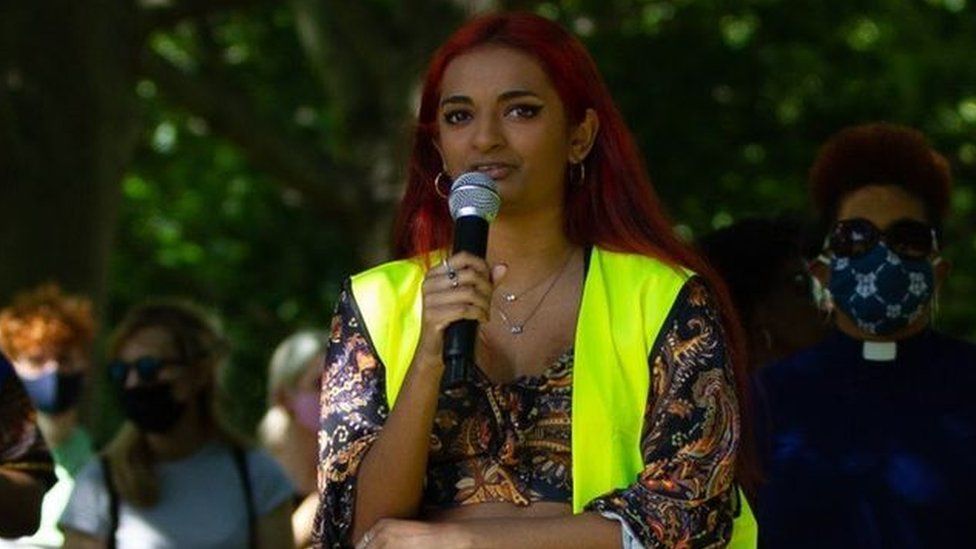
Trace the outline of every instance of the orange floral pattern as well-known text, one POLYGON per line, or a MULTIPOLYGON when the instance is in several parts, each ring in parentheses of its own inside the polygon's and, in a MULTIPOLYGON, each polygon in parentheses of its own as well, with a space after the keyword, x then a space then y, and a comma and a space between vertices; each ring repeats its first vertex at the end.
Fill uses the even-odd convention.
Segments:
MULTIPOLYGON (((721 326, 706 287, 697 279, 690 280, 677 300, 657 345, 648 356, 653 381, 646 409, 642 445, 645 468, 632 485, 592 501, 586 509, 620 518, 637 541, 647 547, 699 547, 724 545, 731 536, 732 480, 738 434, 738 411, 721 326)), ((573 353, 569 348, 540 376, 524 376, 504 385, 493 384, 478 370, 473 381, 442 391, 434 421, 423 504, 428 509, 502 501, 525 507, 539 501, 572 502, 571 411, 573 353)), ((331 547, 348 546, 355 499, 356 472, 364 454, 379 434, 389 412, 382 366, 370 343, 348 285, 340 297, 332 325, 332 339, 324 374, 319 486, 321 496, 315 531, 317 543, 331 547)))

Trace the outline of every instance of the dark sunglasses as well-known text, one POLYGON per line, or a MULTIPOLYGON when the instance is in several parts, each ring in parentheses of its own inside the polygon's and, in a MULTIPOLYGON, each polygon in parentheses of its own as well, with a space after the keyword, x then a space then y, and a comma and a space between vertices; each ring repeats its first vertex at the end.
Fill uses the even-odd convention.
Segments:
POLYGON ((857 257, 864 254, 876 246, 879 241, 884 243, 895 253, 904 259, 917 260, 925 259, 939 251, 937 230, 930 225, 917 220, 903 219, 895 222, 883 231, 867 219, 859 218, 839 220, 834 226, 825 243, 825 247, 837 256, 846 257, 857 257))
POLYGON ((183 365, 185 361, 178 359, 165 359, 149 356, 143 356, 131 362, 127 362, 120 360, 116 360, 109 363, 108 368, 108 372, 110 380, 119 385, 123 385, 131 369, 135 370, 138 378, 143 382, 148 383, 152 383, 158 380, 159 372, 165 367, 171 365, 183 365))

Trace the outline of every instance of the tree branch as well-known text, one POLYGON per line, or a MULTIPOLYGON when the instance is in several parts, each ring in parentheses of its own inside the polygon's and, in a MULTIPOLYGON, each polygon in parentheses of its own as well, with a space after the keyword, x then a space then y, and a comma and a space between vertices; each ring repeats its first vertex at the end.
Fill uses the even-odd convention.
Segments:
POLYGON ((276 176, 282 184, 301 193, 311 206, 329 217, 331 221, 355 227, 363 223, 364 213, 372 207, 370 193, 362 177, 348 169, 337 165, 315 150, 288 137, 285 131, 274 123, 259 116, 247 97, 236 90, 227 89, 215 80, 202 75, 189 75, 174 67, 156 54, 147 53, 143 61, 143 70, 171 100, 208 121, 215 131, 238 145, 256 166, 276 176))
POLYGON ((165 7, 156 7, 144 9, 143 24, 144 30, 148 32, 173 26, 182 21, 191 18, 204 17, 216 13, 239 9, 262 4, 271 4, 270 0, 177 0, 165 7))

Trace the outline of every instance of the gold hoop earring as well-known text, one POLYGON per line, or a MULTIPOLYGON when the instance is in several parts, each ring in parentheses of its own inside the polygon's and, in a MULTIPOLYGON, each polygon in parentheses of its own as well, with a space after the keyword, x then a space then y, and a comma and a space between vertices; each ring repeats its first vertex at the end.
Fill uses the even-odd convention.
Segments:
POLYGON ((436 194, 445 200, 449 198, 446 193, 441 190, 441 178, 445 175, 445 171, 440 171, 434 180, 433 184, 436 194))

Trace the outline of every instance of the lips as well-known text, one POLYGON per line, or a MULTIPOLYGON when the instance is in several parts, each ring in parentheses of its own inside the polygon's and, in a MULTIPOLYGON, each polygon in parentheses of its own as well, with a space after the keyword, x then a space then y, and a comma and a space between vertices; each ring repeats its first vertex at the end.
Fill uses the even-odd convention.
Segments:
POLYGON ((486 174, 494 180, 498 180, 503 179, 509 175, 514 170, 514 166, 504 163, 485 163, 472 166, 472 170, 486 174))

